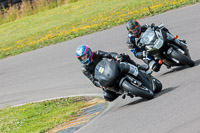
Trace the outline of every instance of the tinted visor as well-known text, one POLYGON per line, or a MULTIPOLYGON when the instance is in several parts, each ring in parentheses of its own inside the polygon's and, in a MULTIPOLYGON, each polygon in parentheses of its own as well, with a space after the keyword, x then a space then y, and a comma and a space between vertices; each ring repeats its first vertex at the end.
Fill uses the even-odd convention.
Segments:
POLYGON ((129 29, 129 32, 134 36, 138 36, 141 30, 141 26, 139 25, 138 25, 133 29, 129 29))

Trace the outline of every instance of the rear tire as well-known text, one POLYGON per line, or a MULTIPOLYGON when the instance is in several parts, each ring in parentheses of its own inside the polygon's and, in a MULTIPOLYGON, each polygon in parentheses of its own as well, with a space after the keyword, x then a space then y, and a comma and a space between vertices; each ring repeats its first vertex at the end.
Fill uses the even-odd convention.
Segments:
POLYGON ((122 87, 127 90, 132 94, 136 96, 139 96, 143 98, 147 99, 151 100, 150 99, 154 98, 154 93, 149 89, 144 86, 143 86, 140 88, 137 87, 133 85, 126 80, 124 80, 122 84, 122 87))
POLYGON ((193 61, 188 57, 187 56, 180 53, 175 50, 173 50, 171 54, 171 58, 172 57, 178 60, 178 62, 179 60, 181 64, 187 65, 191 67, 193 67, 195 65, 194 61, 193 61))

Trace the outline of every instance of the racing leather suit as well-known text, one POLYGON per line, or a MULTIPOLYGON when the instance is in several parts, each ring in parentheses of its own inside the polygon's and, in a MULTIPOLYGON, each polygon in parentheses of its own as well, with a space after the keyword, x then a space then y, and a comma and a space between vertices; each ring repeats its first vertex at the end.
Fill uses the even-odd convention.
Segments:
MULTIPOLYGON (((161 65, 157 63, 159 61, 155 61, 153 57, 149 55, 148 54, 146 59, 146 55, 145 50, 144 48, 139 48, 138 46, 138 42, 139 44, 142 35, 147 29, 147 28, 151 26, 152 28, 152 25, 155 29, 158 28, 158 27, 153 24, 151 25, 144 24, 146 25, 142 25, 141 28, 141 32, 139 36, 137 37, 132 36, 132 35, 133 34, 129 33, 128 32, 127 45, 130 51, 134 54, 136 58, 141 59, 147 64, 155 71, 159 71, 161 65)), ((167 32, 169 32, 167 28, 164 27, 163 30, 167 32)))
MULTIPOLYGON (((99 82, 94 79, 94 73, 96 65, 104 58, 113 59, 117 59, 115 58, 118 54, 114 52, 106 52, 99 50, 98 51, 94 51, 93 53, 93 57, 92 62, 88 65, 83 65, 82 67, 82 71, 86 77, 88 77, 95 86, 98 87, 102 88, 99 82)), ((116 99, 119 95, 120 94, 115 94, 115 93, 108 90, 104 90, 104 98, 108 101, 112 101, 116 99)), ((132 60, 131 59, 128 54, 123 53, 119 55, 122 56, 123 60, 121 61, 125 62, 129 62, 128 63, 136 65, 136 63, 132 60)))

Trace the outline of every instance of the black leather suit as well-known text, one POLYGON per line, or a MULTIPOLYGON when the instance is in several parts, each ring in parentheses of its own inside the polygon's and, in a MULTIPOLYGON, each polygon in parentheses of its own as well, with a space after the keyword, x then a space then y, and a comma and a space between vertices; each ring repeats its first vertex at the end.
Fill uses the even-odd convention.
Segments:
MULTIPOLYGON (((96 65, 104 58, 115 59, 115 58, 118 54, 114 52, 106 52, 99 50, 94 52, 93 53, 93 58, 92 62, 88 65, 83 65, 82 67, 82 71, 86 77, 88 77, 91 81, 96 87, 101 87, 100 83, 94 79, 94 73, 96 65)), ((115 92, 112 92, 108 90, 107 90, 105 91, 104 92, 104 98, 109 101, 112 101, 116 99, 119 95, 114 93, 115 92)), ((130 59, 129 55, 128 55, 124 53, 120 54, 123 59, 122 61, 124 62, 128 62, 128 63, 136 65, 136 63, 132 60, 130 59)))

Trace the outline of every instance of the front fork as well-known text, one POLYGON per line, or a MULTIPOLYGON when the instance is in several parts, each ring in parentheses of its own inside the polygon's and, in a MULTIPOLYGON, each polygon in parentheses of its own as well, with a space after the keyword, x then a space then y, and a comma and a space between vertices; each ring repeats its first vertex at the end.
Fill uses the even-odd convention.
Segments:
POLYGON ((181 47, 179 47, 175 45, 170 45, 170 47, 165 54, 175 62, 178 64, 181 63, 176 59, 171 57, 170 55, 174 49, 175 50, 176 50, 180 53, 189 57, 190 58, 191 58, 189 53, 189 49, 188 51, 186 44, 184 47, 184 44, 178 45, 181 47))
POLYGON ((189 53, 189 49, 187 47, 186 43, 182 41, 180 41, 180 40, 176 38, 175 40, 175 37, 171 34, 167 33, 167 40, 174 42, 176 45, 172 45, 173 49, 174 48, 181 53, 189 57, 190 58, 191 58, 189 53))

